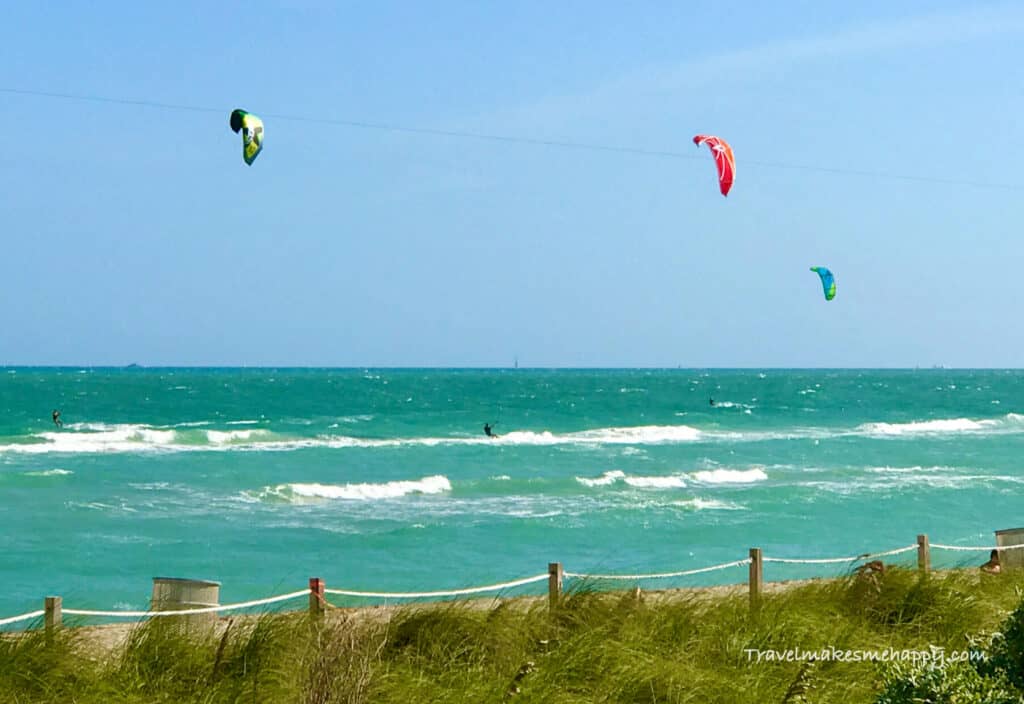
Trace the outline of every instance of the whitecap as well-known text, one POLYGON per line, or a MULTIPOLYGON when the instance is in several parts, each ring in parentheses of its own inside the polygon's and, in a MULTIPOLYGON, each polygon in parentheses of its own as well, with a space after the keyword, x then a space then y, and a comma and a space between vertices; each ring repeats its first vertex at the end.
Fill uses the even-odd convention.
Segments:
POLYGON ((610 485, 625 477, 625 473, 620 470, 611 470, 603 474, 597 478, 593 478, 575 477, 576 481, 586 486, 594 487, 597 486, 605 486, 610 485))
POLYGON ((50 476, 63 476, 72 475, 74 471, 58 468, 53 468, 55 469, 23 472, 27 476, 47 477, 50 476))
POLYGON ((695 497, 690 499, 674 501, 670 503, 672 505, 693 510, 748 510, 743 505, 715 499, 704 499, 699 497, 695 497))
POLYGON ((725 484, 748 483, 767 480, 769 478, 762 468, 754 468, 746 470, 724 469, 703 470, 691 474, 692 479, 699 482, 709 484, 725 484))
POLYGON ((402 497, 411 494, 436 494, 451 491, 450 481, 444 475, 436 475, 413 481, 404 480, 381 483, 352 483, 340 485, 313 483, 294 483, 284 484, 273 487, 266 487, 256 494, 258 498, 284 501, 292 503, 302 503, 309 500, 338 499, 353 500, 376 500, 402 497))
POLYGON ((679 476, 636 476, 628 475, 621 470, 610 470, 595 478, 575 477, 576 481, 585 486, 591 487, 610 486, 620 482, 635 488, 651 488, 655 489, 682 488, 686 486, 684 479, 679 476))

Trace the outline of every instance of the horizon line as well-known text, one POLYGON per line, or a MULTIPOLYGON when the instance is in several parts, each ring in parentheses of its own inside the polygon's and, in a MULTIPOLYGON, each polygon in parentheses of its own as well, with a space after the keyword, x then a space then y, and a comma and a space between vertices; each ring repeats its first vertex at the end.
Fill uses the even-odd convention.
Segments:
POLYGON ((27 369, 42 370, 89 370, 93 369, 112 370, 159 370, 170 369, 225 370, 261 369, 272 370, 421 370, 452 371, 476 370, 481 371, 631 371, 639 370, 722 371, 900 371, 1024 371, 1024 367, 920 365, 912 366, 736 366, 678 366, 655 365, 621 366, 588 365, 580 366, 565 365, 507 366, 465 365, 349 365, 255 364, 160 364, 154 365, 72 364, 0 364, 0 369, 7 370, 27 369))

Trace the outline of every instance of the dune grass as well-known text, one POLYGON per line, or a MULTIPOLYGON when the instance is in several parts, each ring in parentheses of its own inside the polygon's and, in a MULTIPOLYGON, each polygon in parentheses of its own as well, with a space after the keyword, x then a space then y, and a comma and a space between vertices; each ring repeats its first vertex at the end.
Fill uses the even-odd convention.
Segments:
POLYGON ((85 629, 65 628, 48 637, 37 631, 0 639, 0 702, 140 702, 408 703, 413 702, 678 703, 875 702, 882 687, 879 664, 867 662, 759 662, 750 650, 928 650, 965 651, 972 637, 991 633, 1022 600, 1024 572, 983 579, 975 572, 961 571, 923 578, 916 571, 893 569, 874 582, 852 578, 808 583, 765 596, 758 610, 751 611, 746 595, 713 596, 700 592, 642 593, 602 592, 584 587, 566 595, 557 610, 549 614, 545 601, 510 600, 482 609, 479 604, 449 603, 399 609, 383 617, 356 610, 332 611, 318 623, 299 613, 233 619, 225 628, 190 633, 161 618, 136 626, 122 645, 110 652, 97 652, 85 629))

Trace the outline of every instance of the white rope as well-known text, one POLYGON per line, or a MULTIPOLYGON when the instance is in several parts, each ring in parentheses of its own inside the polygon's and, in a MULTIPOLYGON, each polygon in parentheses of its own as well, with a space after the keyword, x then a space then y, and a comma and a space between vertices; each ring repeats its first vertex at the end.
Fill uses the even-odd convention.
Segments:
POLYGON ((63 609, 63 614, 83 616, 124 617, 156 617, 200 614, 246 608, 284 601, 307 595, 311 592, 307 589, 287 594, 253 601, 193 609, 158 611, 103 611, 68 609, 63 609))
POLYGON ((1003 551, 1024 548, 1024 544, 1020 544, 1005 546, 956 546, 931 543, 930 547, 934 548, 958 551, 990 551, 992 550, 1003 551))
POLYGON ((454 590, 412 593, 364 592, 324 588, 325 593, 347 596, 384 598, 414 598, 444 596, 454 596, 498 590, 514 587, 541 581, 548 578, 548 574, 546 573, 505 583, 454 590))
MULTIPOLYGON (((161 611, 112 611, 61 609, 67 615, 133 618, 202 614, 241 609, 281 602, 307 595, 311 592, 305 589, 282 595, 251 601, 193 609, 161 611)), ((343 596, 385 598, 421 598, 464 595, 501 590, 542 581, 550 576, 546 573, 504 583, 453 590, 422 592, 366 592, 325 588, 324 592, 343 596)), ((627 575, 591 574, 563 572, 565 578, 617 580, 655 579, 686 576, 745 565, 751 562, 750 557, 740 560, 702 568, 666 573, 627 575)), ((762 557, 763 562, 795 564, 824 564, 845 563, 900 554, 917 549, 917 544, 891 550, 850 557, 807 559, 762 557)), ((1024 543, 1005 546, 957 546, 931 543, 932 548, 956 551, 1005 551, 1024 548, 1024 543)), ((16 616, 0 619, 1 626, 31 619, 44 615, 43 609, 16 616)))
POLYGON ((8 618, 0 619, 0 626, 6 625, 17 622, 32 619, 44 615, 45 611, 41 610, 36 611, 8 618))
POLYGON ((750 557, 744 559, 703 568, 667 573, 632 575, 583 574, 579 573, 565 572, 564 577, 590 579, 619 580, 657 579, 661 578, 678 577, 707 572, 734 567, 751 563, 750 557))
POLYGON ((795 564, 817 564, 846 563, 873 558, 889 556, 917 549, 917 544, 883 552, 865 554, 852 557, 809 559, 780 558, 764 557, 762 562, 769 562, 795 564))

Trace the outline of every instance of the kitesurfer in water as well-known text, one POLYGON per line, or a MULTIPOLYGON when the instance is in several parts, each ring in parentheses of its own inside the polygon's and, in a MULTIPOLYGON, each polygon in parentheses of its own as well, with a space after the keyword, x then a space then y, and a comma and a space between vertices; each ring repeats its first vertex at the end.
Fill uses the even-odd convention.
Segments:
POLYGON ((709 398, 709 404, 710 406, 714 406, 715 404, 715 402, 713 398, 709 398))
POLYGON ((52 411, 52 419, 54 424, 59 427, 62 427, 63 423, 60 417, 61 414, 59 410, 56 409, 52 411))
POLYGON ((485 423, 483 427, 484 432, 486 436, 491 437, 497 437, 493 432, 491 423, 485 423))

